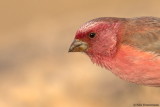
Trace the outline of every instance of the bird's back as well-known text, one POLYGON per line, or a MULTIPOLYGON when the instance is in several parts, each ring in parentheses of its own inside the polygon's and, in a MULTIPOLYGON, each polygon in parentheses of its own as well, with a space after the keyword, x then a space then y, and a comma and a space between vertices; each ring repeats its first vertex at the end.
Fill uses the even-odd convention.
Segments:
POLYGON ((132 46, 140 49, 141 50, 145 51, 152 52, 159 54, 160 54, 160 18, 152 17, 142 17, 138 18, 129 18, 127 19, 126 24, 124 29, 124 33, 122 37, 122 41, 121 39, 122 44, 124 44, 132 46))

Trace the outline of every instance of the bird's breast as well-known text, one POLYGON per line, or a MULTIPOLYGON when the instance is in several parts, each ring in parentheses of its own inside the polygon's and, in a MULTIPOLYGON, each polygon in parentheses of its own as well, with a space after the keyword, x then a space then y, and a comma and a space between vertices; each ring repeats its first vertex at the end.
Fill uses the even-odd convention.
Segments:
POLYGON ((145 52, 130 46, 124 45, 122 45, 117 52, 114 58, 102 57, 92 58, 92 61, 108 69, 114 73, 116 75, 122 79, 139 84, 149 85, 154 86, 160 86, 160 56, 157 55, 151 52, 145 52))

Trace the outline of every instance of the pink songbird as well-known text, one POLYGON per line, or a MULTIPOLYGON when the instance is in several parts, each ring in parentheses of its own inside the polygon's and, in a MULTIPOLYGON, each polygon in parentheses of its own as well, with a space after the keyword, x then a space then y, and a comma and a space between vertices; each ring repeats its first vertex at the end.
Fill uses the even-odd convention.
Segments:
POLYGON ((73 42, 70 47, 69 52, 83 52, 87 54, 90 58, 92 62, 104 67, 109 70, 122 79, 131 82, 138 84, 146 85, 151 86, 160 86, 160 18, 152 17, 148 17, 126 18, 106 17, 102 17, 102 18, 93 19, 93 20, 87 22, 79 28, 77 32, 76 33, 75 38, 73 42))

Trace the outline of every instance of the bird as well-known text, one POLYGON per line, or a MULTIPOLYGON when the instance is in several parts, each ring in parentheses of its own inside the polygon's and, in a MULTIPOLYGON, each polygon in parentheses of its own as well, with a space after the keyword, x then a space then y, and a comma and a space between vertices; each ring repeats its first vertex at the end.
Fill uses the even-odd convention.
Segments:
POLYGON ((156 17, 148 16, 143 16, 141 17, 126 18, 110 17, 101 17, 93 19, 81 25, 76 32, 75 37, 69 49, 69 52, 82 52, 86 54, 90 58, 92 62, 110 71, 114 74, 120 78, 129 82, 137 84, 146 86, 159 87, 160 85, 160 18, 156 17))

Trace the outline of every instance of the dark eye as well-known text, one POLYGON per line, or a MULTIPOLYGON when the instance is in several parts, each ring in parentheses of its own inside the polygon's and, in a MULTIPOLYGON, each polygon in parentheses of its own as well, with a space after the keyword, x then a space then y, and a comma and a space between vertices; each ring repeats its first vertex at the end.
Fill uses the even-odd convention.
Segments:
POLYGON ((91 38, 93 38, 97 35, 94 33, 90 33, 89 36, 91 38))

